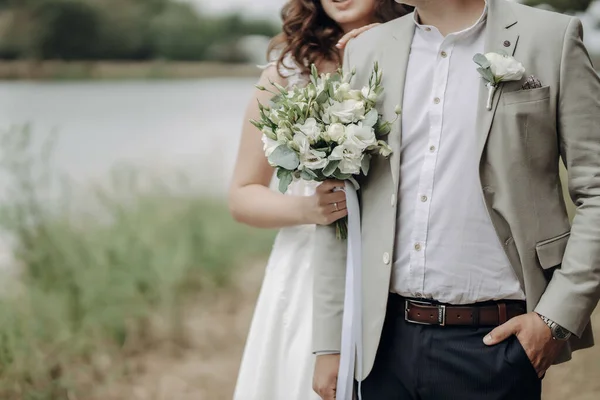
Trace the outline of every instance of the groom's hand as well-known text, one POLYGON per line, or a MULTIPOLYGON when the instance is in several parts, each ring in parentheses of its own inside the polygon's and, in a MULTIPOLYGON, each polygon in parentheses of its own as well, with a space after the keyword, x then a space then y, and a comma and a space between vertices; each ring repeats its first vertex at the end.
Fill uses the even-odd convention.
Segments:
POLYGON ((502 342, 515 334, 541 379, 558 356, 565 342, 554 339, 550 329, 543 321, 538 314, 533 312, 512 319, 495 329, 483 339, 485 344, 491 346, 502 342))
POLYGON ((317 356, 313 380, 313 390, 324 400, 334 400, 335 398, 336 389, 340 358, 340 354, 328 354, 326 355, 321 355, 317 356))

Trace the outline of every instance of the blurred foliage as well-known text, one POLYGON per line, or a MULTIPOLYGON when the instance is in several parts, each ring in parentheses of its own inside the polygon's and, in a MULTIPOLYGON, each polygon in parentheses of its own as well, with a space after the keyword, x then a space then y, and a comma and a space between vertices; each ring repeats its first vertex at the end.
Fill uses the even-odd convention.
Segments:
POLYGON ((274 36, 278 31, 277 25, 269 21, 246 19, 239 15, 210 16, 203 14, 190 4, 173 0, 0 0, 0 58, 15 59, 112 60, 144 60, 155 59, 178 60, 218 60, 221 48, 229 48, 239 39, 247 35, 257 35, 274 36))
POLYGON ((16 250, 17 264, 21 272, 2 292, 0 298, 0 399, 59 399, 84 398, 113 375, 122 376, 120 357, 142 353, 158 343, 168 342, 185 349, 187 338, 182 311, 191 300, 212 301, 221 286, 226 288, 236 265, 247 264, 268 254, 273 240, 273 232, 256 230, 236 224, 222 204, 187 194, 185 180, 179 180, 179 190, 154 178, 144 180, 142 174, 133 170, 123 170, 114 175, 110 185, 93 193, 84 210, 76 209, 67 185, 54 207, 42 199, 41 189, 50 190, 48 182, 57 181, 49 174, 52 145, 36 146, 29 128, 0 131, 0 171, 9 178, 0 207, 0 227, 3 238, 10 237, 16 250), (107 358, 113 363, 98 362, 107 358))
POLYGON ((524 3, 528 5, 535 6, 543 4, 549 5, 558 11, 563 12, 574 12, 583 11, 587 10, 589 6, 594 0, 525 0, 524 3))

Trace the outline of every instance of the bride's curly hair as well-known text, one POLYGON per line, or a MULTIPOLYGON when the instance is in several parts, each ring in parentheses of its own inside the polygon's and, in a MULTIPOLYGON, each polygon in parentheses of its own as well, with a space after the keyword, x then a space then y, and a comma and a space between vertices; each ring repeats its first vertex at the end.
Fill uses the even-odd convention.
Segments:
MULTIPOLYGON (((283 22, 283 32, 272 40, 268 49, 268 55, 271 59, 274 54, 278 54, 277 62, 278 70, 292 68, 284 64, 285 57, 290 54, 304 73, 309 73, 311 64, 323 61, 341 63, 340 53, 335 46, 337 42, 343 35, 341 27, 325 13, 320 0, 289 0, 283 8, 281 14, 283 22)), ((375 22, 387 22, 407 14, 412 8, 402 5, 393 0, 376 0, 375 13, 375 22)))

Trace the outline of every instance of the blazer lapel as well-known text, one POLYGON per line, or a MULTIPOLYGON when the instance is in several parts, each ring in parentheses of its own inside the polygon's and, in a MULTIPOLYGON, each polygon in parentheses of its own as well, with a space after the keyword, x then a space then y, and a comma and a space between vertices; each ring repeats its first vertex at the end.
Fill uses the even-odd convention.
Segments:
MULTIPOLYGON (((382 65, 382 71, 385 82, 384 101, 382 102, 384 109, 380 110, 387 119, 395 118, 395 106, 403 104, 403 98, 407 68, 415 29, 413 14, 407 16, 398 20, 398 26, 380 58, 382 65)), ((402 116, 394 124, 388 137, 388 141, 393 151, 390 160, 391 171, 395 186, 397 187, 399 182, 402 127, 402 116)))
MULTIPOLYGON (((486 31, 485 53, 504 51, 512 57, 515 53, 519 38, 517 26, 517 20, 511 8, 510 3, 503 1, 488 1, 488 7, 489 7, 486 31)), ((500 84, 495 94, 491 110, 488 110, 486 106, 488 91, 482 78, 480 87, 478 103, 477 131, 479 135, 478 148, 480 158, 481 157, 486 144, 497 108, 505 84, 500 84)), ((476 68, 475 62, 472 68, 476 68)))

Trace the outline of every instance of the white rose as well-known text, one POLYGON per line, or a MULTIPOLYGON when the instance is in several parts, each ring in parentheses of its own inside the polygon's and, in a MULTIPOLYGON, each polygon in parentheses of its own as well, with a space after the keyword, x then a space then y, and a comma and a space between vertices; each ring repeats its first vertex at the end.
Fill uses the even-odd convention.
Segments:
POLYGON ((335 147, 329 157, 330 160, 335 161, 340 161, 338 168, 341 173, 355 175, 360 173, 363 154, 361 150, 352 144, 345 143, 336 147, 335 147))
POLYGON ((491 64, 491 71, 498 81, 511 81, 520 80, 523 76, 525 72, 525 69, 523 65, 511 56, 507 56, 496 53, 487 53, 485 56, 491 64))
POLYGON ((272 154, 275 149, 281 145, 281 143, 275 140, 271 139, 268 136, 264 135, 262 137, 263 147, 266 157, 268 157, 272 154))
POLYGON ((365 106, 364 102, 355 100, 346 100, 342 102, 333 101, 331 105, 326 108, 325 112, 330 115, 338 118, 340 122, 345 123, 352 123, 357 121, 364 116, 365 112, 365 106))
POLYGON ((297 124, 295 127, 313 142, 318 140, 321 135, 321 128, 317 122, 315 118, 308 118, 303 125, 297 124))
POLYGON ((340 143, 345 137, 345 130, 344 125, 343 125, 339 123, 336 123, 329 126, 327 132, 328 134, 330 139, 338 143, 340 143))
POLYGON ((346 140, 353 144, 357 147, 362 150, 366 149, 366 148, 377 144, 377 140, 375 132, 373 128, 369 126, 365 126, 360 123, 358 124, 354 124, 346 126, 346 140))

